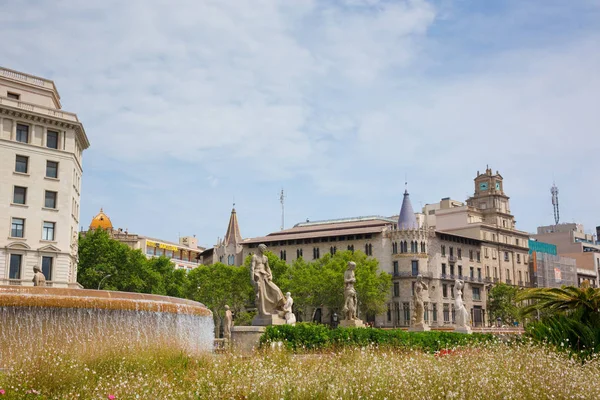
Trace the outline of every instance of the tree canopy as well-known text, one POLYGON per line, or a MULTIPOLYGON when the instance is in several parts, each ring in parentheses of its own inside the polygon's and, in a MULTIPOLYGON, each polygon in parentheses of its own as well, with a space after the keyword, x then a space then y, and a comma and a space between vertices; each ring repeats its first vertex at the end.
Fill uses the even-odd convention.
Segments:
POLYGON ((512 322, 520 319, 519 307, 517 306, 516 297, 518 289, 516 287, 502 283, 499 283, 492 287, 489 294, 487 308, 491 319, 495 320, 499 317, 503 323, 512 323, 512 322))

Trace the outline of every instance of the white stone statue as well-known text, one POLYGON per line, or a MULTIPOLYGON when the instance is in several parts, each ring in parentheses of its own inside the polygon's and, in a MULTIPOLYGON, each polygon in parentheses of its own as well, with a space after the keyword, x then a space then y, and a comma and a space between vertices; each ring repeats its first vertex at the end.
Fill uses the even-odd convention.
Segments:
POLYGON ((471 329, 469 325, 469 313, 466 308, 463 301, 462 297, 464 285, 464 281, 457 279, 455 282, 454 290, 455 304, 455 311, 456 315, 455 320, 455 331, 466 333, 471 333, 471 329))
POLYGON ((46 286, 46 280, 44 275, 39 267, 40 266, 35 265, 33 268, 34 272, 33 282, 34 286, 46 286))
POLYGON ((414 299, 413 297, 415 313, 414 325, 415 329, 426 330, 427 325, 424 320, 424 308, 423 291, 428 290, 428 286, 423 281, 422 275, 419 274, 415 283, 414 294, 414 299))
POLYGON ((345 320, 357 320, 357 294, 354 285, 356 281, 354 270, 355 270, 356 264, 353 262, 348 262, 347 269, 344 274, 344 281, 345 285, 344 296, 345 298, 343 310, 345 320))
POLYGON ((225 315, 224 320, 223 335, 224 339, 228 340, 229 342, 231 339, 231 329, 233 326, 233 316, 229 306, 225 304, 225 315))
POLYGON ((284 306, 283 305, 284 317, 286 324, 291 325, 295 325, 296 321, 296 318, 292 311, 293 301, 293 299, 290 292, 286 292, 286 302, 284 306))
POLYGON ((283 294, 277 285, 272 282, 272 274, 268 262, 268 257, 264 254, 267 248, 263 243, 258 246, 258 254, 252 255, 251 271, 252 282, 256 292, 256 303, 258 314, 253 324, 262 325, 276 323, 283 323, 283 321, 275 323, 274 319, 279 318, 279 312, 283 311, 285 300, 283 294))
POLYGON ((353 285, 356 283, 355 273, 356 263, 351 261, 347 265, 347 269, 344 274, 344 282, 345 286, 344 293, 344 306, 342 310, 343 320, 339 323, 343 327, 364 327, 364 323, 357 316, 358 307, 357 298, 357 293, 353 285))

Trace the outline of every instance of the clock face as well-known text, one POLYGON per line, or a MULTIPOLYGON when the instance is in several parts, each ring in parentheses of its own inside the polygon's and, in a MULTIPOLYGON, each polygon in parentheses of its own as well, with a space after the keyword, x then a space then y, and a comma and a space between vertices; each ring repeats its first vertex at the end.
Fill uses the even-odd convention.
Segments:
POLYGON ((481 191, 487 191, 488 189, 488 183, 486 182, 481 182, 479 185, 480 192, 481 191))
POLYGON ((497 182, 495 184, 496 191, 497 189, 499 192, 500 188, 500 184, 501 183, 497 182))

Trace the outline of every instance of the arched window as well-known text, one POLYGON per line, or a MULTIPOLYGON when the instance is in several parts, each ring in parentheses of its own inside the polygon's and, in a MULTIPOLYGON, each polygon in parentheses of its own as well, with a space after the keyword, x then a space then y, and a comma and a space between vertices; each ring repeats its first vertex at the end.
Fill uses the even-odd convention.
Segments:
POLYGON ((227 259, 228 261, 228 265, 234 265, 235 263, 235 256, 233 255, 228 255, 227 259))
POLYGON ((303 250, 301 249, 297 249, 297 258, 301 258, 303 255, 303 250))
POLYGON ((353 253, 354 253, 354 245, 348 245, 347 249, 353 253))
POLYGON ((426 252, 426 249, 425 242, 421 242, 421 252, 424 253, 426 252))

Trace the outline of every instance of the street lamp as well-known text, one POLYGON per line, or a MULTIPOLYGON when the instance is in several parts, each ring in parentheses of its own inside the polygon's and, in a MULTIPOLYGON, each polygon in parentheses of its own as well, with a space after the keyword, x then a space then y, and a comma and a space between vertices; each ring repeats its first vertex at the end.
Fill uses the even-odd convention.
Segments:
POLYGON ((105 280, 110 277, 111 277, 111 274, 107 274, 109 275, 104 276, 99 283, 98 288, 99 291, 101 287, 101 285, 104 281, 105 280))

